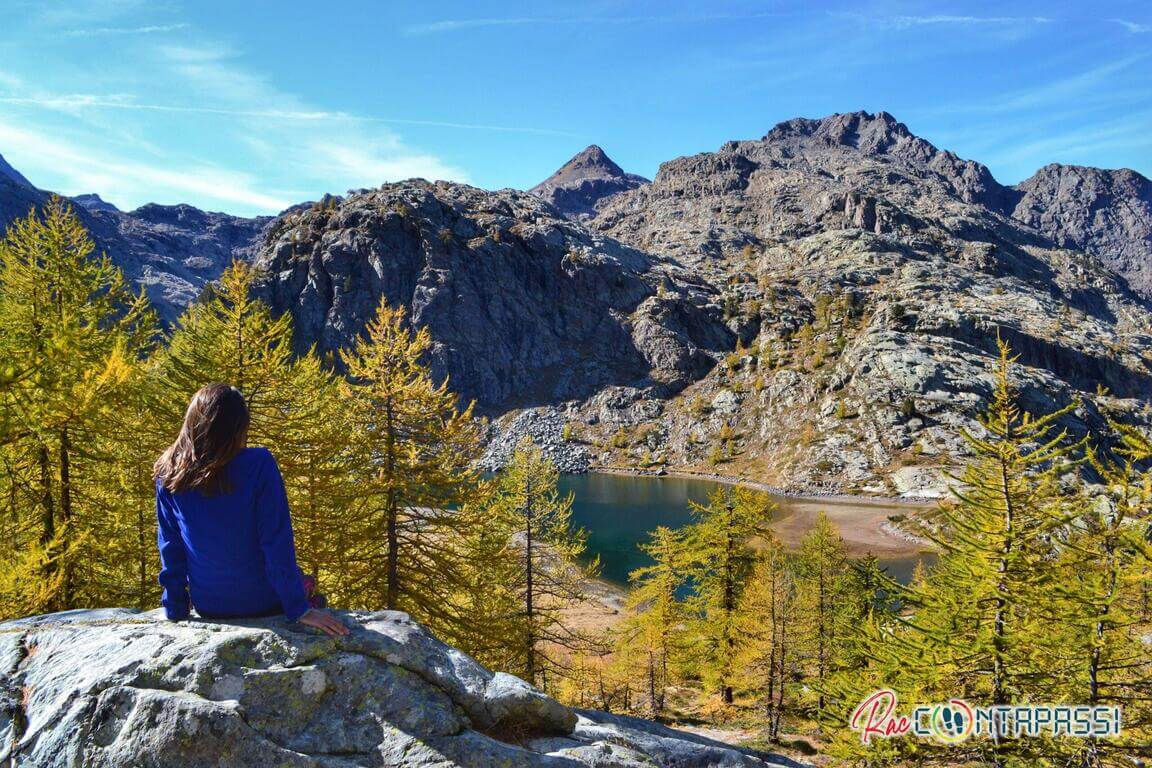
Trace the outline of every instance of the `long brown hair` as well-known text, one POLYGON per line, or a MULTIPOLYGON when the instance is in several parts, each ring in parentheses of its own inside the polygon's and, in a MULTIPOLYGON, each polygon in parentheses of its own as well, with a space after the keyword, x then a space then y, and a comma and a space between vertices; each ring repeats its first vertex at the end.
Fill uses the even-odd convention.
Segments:
POLYGON ((230 490, 225 467, 245 446, 250 417, 243 395, 236 388, 220 383, 213 383, 203 387, 193 396, 187 409, 182 428, 174 443, 165 450, 154 465, 153 478, 171 493, 178 493, 198 489, 207 494, 223 493, 230 490))

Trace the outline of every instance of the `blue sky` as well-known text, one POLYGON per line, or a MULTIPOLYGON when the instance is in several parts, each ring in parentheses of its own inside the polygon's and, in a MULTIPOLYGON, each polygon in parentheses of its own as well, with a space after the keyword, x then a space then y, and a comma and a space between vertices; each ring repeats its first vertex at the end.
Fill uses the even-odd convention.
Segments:
POLYGON ((271 213, 298 201, 415 175, 464 181, 485 187, 529 187, 589 143, 599 143, 624 169, 651 176, 664 159, 718 148, 726 140, 759 137, 781 120, 855 110, 887 110, 936 145, 986 163, 1004 183, 1015 183, 1049 162, 1128 167, 1152 176, 1152 3, 1121 0, 1088 3, 736 2, 390 2, 249 2, 109 0, 0 0, 0 153, 37 185, 68 194, 96 192, 125 209, 150 201, 181 202, 242 214, 271 213))

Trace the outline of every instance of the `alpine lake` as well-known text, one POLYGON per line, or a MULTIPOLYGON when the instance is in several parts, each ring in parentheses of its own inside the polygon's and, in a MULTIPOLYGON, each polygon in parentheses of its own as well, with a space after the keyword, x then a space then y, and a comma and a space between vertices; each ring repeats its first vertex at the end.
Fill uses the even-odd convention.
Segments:
MULTIPOLYGON (((615 586, 627 586, 630 572, 651 562, 640 547, 656 527, 680 528, 692 522, 690 502, 706 503, 708 495, 722 485, 719 481, 671 476, 650 476, 592 472, 584 475, 560 475, 559 491, 573 496, 572 524, 587 532, 587 557, 600 559, 601 579, 615 586)), ((907 584, 918 561, 931 566, 936 556, 916 542, 892 534, 885 524, 892 515, 904 515, 924 506, 920 503, 868 498, 770 496, 777 506, 772 527, 786 547, 795 548, 822 510, 838 528, 851 557, 873 554, 891 577, 907 584)))

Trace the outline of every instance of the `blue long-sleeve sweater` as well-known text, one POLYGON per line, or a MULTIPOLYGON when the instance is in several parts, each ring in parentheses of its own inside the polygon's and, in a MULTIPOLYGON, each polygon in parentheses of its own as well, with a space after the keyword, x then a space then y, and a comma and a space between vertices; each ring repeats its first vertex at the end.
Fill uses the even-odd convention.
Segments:
POLYGON ((268 615, 281 612, 295 622, 309 607, 296 557, 287 498, 281 473, 272 454, 265 448, 246 448, 226 466, 232 490, 226 494, 204 495, 197 490, 174 494, 157 484, 158 543, 161 560, 160 583, 163 588, 162 604, 169 619, 178 620, 187 617, 193 605, 201 616, 215 618, 268 615))

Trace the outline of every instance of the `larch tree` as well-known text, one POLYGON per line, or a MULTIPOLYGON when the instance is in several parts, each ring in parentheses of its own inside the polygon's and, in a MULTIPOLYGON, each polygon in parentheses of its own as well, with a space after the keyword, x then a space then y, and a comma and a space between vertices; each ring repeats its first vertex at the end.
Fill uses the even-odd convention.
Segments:
MULTIPOLYGON (((942 554, 920 588, 907 592, 910 610, 898 618, 902 628, 889 634, 885 645, 900 658, 903 678, 939 697, 958 696, 986 705, 1008 705, 1030 700, 1059 700, 1060 685, 1067 671, 1042 640, 1065 631, 1058 619, 1035 609, 1049 601, 1059 580, 1057 539, 1077 508, 1061 491, 1060 478, 1074 466, 1073 446, 1058 423, 1075 405, 1036 417, 1021 410, 1012 380, 1013 356, 1006 342, 1000 341, 991 402, 981 419, 983 434, 964 433, 974 455, 953 491, 956 501, 942 503, 919 530, 942 554)), ((950 758, 983 759, 999 767, 1023 759, 1040 759, 1031 751, 1044 747, 1040 739, 1009 739, 995 732, 986 751, 979 741, 950 748, 950 758)))
POLYGON ((799 618, 796 599, 796 576, 792 559, 774 534, 763 536, 758 558, 739 601, 737 661, 742 686, 756 695, 764 721, 767 738, 775 743, 779 741, 783 716, 788 707, 789 690, 801 671, 796 647, 799 618))
POLYGON ((757 559, 753 543, 771 534, 769 525, 774 507, 763 493, 740 487, 725 487, 711 494, 706 505, 691 503, 695 521, 684 531, 684 570, 693 593, 687 603, 691 612, 697 662, 705 685, 718 692, 724 706, 734 703, 734 686, 737 675, 736 656, 739 627, 739 602, 741 593, 757 559))
POLYGON ((1127 762, 1132 749, 1152 739, 1152 657, 1147 644, 1152 624, 1142 605, 1152 554, 1148 533, 1152 512, 1152 476, 1139 468, 1152 458, 1152 441, 1137 428, 1112 422, 1110 426, 1117 439, 1112 450, 1094 449, 1088 452, 1088 460, 1106 489, 1104 494, 1085 500, 1061 547, 1062 576, 1048 608, 1068 631, 1060 633, 1056 653, 1063 658, 1059 668, 1068 669, 1066 698, 1088 706, 1119 706, 1123 708, 1124 732, 1121 738, 1104 741, 1093 738, 1072 746, 1070 757, 1088 768, 1127 762))
POLYGON ((572 495, 562 496, 558 489, 558 472, 553 462, 527 440, 517 447, 509 464, 496 479, 494 496, 485 509, 483 523, 511 534, 519 562, 518 574, 513 584, 519 599, 522 621, 520 638, 515 642, 515 664, 511 670, 531 683, 545 688, 566 674, 565 654, 590 650, 589 638, 565 621, 564 610, 584 600, 584 584, 599 565, 581 562, 586 546, 586 535, 572 525, 572 495))
POLYGON ((265 446, 274 452, 283 474, 294 521, 300 563, 303 569, 316 572, 337 601, 345 598, 338 590, 344 555, 341 544, 347 531, 352 483, 348 468, 356 462, 347 414, 333 375, 311 351, 298 356, 293 353, 293 330, 290 315, 274 316, 270 308, 252 294, 257 272, 250 265, 237 261, 181 316, 166 348, 153 359, 152 371, 156 420, 156 440, 161 447, 176 438, 190 396, 207 383, 222 382, 236 387, 243 393, 251 414, 248 444, 265 446))
POLYGON ((650 714, 661 716, 665 709, 665 690, 672 683, 683 652, 685 611, 680 599, 680 592, 685 585, 685 577, 681 568, 682 538, 679 532, 661 526, 651 533, 648 541, 640 547, 653 563, 634 570, 629 576, 632 587, 626 601, 626 617, 617 631, 617 654, 631 673, 630 678, 639 680, 650 714))
POLYGON ((804 675, 815 697, 814 705, 816 720, 823 722, 825 713, 825 684, 844 654, 844 647, 849 636, 849 623, 853 617, 851 607, 853 599, 851 577, 853 573, 842 538, 823 512, 819 512, 812 528, 805 534, 795 560, 798 589, 796 599, 799 613, 806 618, 798 628, 796 640, 797 651, 803 658, 804 675))
POLYGON ((461 511, 475 500, 479 476, 472 462, 478 454, 479 431, 470 407, 460 408, 446 381, 435 382, 425 359, 432 341, 427 329, 412 330, 406 323, 403 309, 390 307, 383 299, 375 316, 353 347, 341 353, 348 373, 341 387, 350 427, 348 438, 360 458, 352 475, 358 498, 355 515, 349 520, 341 589, 352 606, 406 610, 453 640, 463 630, 466 619, 458 598, 470 578, 465 542, 476 518, 461 511))
POLYGON ((97 545, 91 528, 118 511, 122 501, 96 481, 98 466, 120 459, 119 444, 125 436, 106 430, 108 420, 129 393, 133 370, 155 334, 154 318, 143 295, 133 292, 118 269, 104 256, 95 256, 92 240, 69 205, 55 196, 42 210, 12 224, 0 248, 0 338, 7 361, 0 397, 0 459, 5 467, 0 490, 13 514, 4 559, 29 578, 12 577, 37 597, 30 603, 0 605, 1 614, 102 604, 109 565, 107 553, 97 545))

